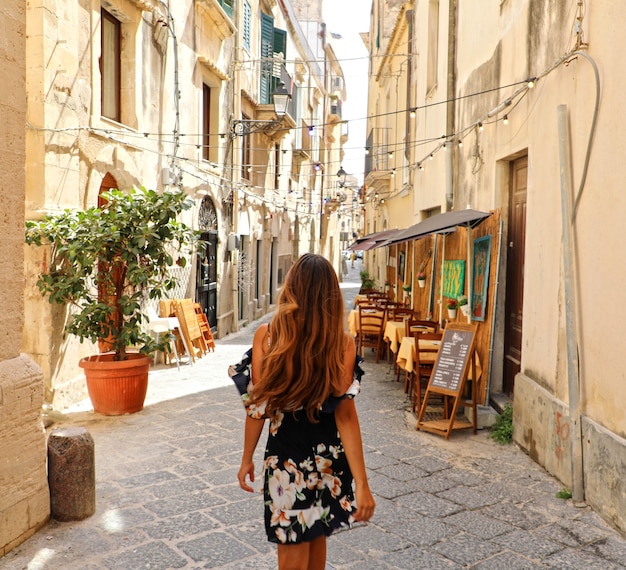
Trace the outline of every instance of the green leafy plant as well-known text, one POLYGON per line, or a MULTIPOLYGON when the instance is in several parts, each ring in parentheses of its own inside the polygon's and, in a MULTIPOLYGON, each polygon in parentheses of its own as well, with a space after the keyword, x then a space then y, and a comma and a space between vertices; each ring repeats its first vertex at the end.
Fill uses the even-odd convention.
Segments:
POLYGON ((411 285, 409 283, 408 285, 404 285, 402 288, 406 293, 410 293, 412 289, 411 285))
POLYGON ((512 425, 513 410, 511 406, 507 404, 502 412, 498 417, 492 427, 491 434, 491 438, 496 442, 503 445, 510 443, 512 441, 513 433, 513 423, 512 425))
POLYGON ((65 331, 83 340, 100 341, 107 349, 115 352, 115 360, 127 360, 126 348, 134 346, 144 353, 150 353, 157 345, 151 336, 143 330, 142 323, 148 319, 143 307, 145 299, 160 299, 178 284, 170 269, 173 265, 186 266, 187 259, 185 255, 198 240, 199 234, 178 220, 179 215, 192 207, 193 201, 180 191, 158 193, 143 187, 126 192, 115 190, 101 194, 105 205, 80 211, 66 210, 59 214, 46 215, 41 221, 26 221, 25 241, 30 245, 50 247, 50 253, 46 271, 39 276, 37 284, 40 291, 51 303, 72 305, 73 309, 65 331))
POLYGON ((361 270, 359 274, 360 274, 361 281, 362 283, 361 288, 364 289, 371 289, 375 288, 375 281, 370 275, 367 270, 361 270))
POLYGON ((466 296, 464 295, 462 295, 457 298, 457 303, 458 307, 460 307, 468 304, 468 300, 466 296))
POLYGON ((564 488, 562 489, 556 493, 556 497, 560 499, 566 500, 571 498, 572 496, 572 492, 567 489, 564 488))

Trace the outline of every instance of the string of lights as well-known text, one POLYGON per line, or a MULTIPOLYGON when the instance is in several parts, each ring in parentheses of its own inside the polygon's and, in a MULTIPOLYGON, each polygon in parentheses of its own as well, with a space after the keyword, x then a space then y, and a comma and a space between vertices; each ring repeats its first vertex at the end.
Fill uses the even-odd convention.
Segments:
MULTIPOLYGON (((479 120, 473 122, 454 133, 431 138, 412 141, 408 146, 404 141, 387 145, 389 158, 393 158, 395 148, 414 149, 437 142, 421 158, 411 163, 395 166, 388 169, 391 177, 400 172, 425 169, 425 161, 434 158, 435 154, 455 144, 462 146, 464 138, 474 131, 484 129, 485 125, 501 121, 508 124, 508 116, 519 104, 525 95, 534 87, 536 83, 562 64, 568 62, 576 53, 571 52, 557 60, 554 64, 537 76, 529 79, 460 96, 454 99, 435 102, 412 108, 366 116, 365 120, 422 109, 485 94, 520 85, 522 86, 505 99, 479 120), (500 118, 499 116, 503 111, 507 112, 500 118)), ((29 129, 54 133, 85 131, 107 137, 111 140, 120 144, 130 144, 126 139, 147 139, 160 145, 194 146, 198 149, 207 148, 219 148, 213 145, 206 145, 195 142, 180 142, 180 139, 191 137, 199 138, 204 136, 198 133, 178 133, 179 141, 169 140, 173 133, 147 132, 139 132, 126 129, 104 128, 81 126, 58 128, 38 127, 28 124, 29 129)), ((233 184, 232 176, 228 178, 216 172, 204 173, 208 166, 227 174, 241 170, 241 166, 220 165, 215 163, 205 163, 198 158, 179 156, 175 157, 178 163, 199 167, 200 174, 181 168, 184 173, 194 177, 203 182, 207 182, 207 176, 226 184, 233 184)), ((250 173, 267 175, 271 172, 267 164, 250 164, 245 166, 250 169, 250 173)), ((158 154, 171 159, 173 154, 144 145, 133 143, 134 147, 144 151, 158 154)), ((340 167, 342 160, 324 160, 324 167, 334 173, 334 167, 340 167)), ((248 184, 247 187, 259 198, 254 189, 264 193, 267 188, 248 184)), ((329 172, 321 176, 335 176, 329 172)), ((267 152, 267 148, 257 149, 267 152)), ((365 154, 371 149, 365 148, 365 154)), ((315 170, 315 163, 310 166, 315 170)), ((289 148, 282 151, 289 152, 289 148)))

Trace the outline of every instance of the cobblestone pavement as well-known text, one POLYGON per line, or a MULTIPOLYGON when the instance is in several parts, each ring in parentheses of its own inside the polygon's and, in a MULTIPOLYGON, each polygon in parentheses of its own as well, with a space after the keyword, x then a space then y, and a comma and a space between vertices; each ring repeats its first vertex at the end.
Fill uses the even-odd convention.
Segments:
MULTIPOLYGON (((275 549, 264 538, 261 495, 241 492, 235 479, 241 452, 244 412, 226 373, 227 364, 235 362, 250 344, 256 324, 217 342, 216 350, 193 365, 154 368, 146 406, 140 413, 119 417, 98 416, 86 407, 77 407, 58 424, 86 426, 96 442, 97 512, 85 521, 66 523, 52 521, 33 537, 0 560, 0 569, 159 570, 181 568, 275 569, 275 549)), ((454 432, 448 441, 436 435, 414 431, 415 419, 409 412, 401 383, 397 383, 387 363, 376 364, 368 352, 362 393, 357 399, 371 484, 377 498, 377 511, 371 523, 334 534, 329 540, 328 569, 536 569, 542 568, 609 569, 626 568, 626 540, 588 508, 575 508, 570 502, 555 498, 562 486, 516 447, 495 445, 487 432, 454 432)), ((349 307, 358 285, 349 281, 344 289, 349 307)), ((358 280, 359 261, 347 279, 358 280)))

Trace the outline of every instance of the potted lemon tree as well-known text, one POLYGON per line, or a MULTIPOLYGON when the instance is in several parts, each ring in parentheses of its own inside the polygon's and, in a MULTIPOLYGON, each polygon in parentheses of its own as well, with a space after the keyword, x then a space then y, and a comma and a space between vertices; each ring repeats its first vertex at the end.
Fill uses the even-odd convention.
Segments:
POLYGON ((148 354, 160 347, 142 325, 147 322, 146 301, 163 298, 177 283, 170 270, 174 265, 185 266, 187 257, 198 240, 198 234, 179 220, 181 214, 192 207, 193 201, 180 191, 158 193, 143 187, 126 192, 112 190, 102 194, 103 206, 46 215, 42 220, 26 222, 25 240, 28 245, 50 247, 49 261, 46 271, 39 275, 37 285, 41 293, 52 303, 70 306, 65 332, 75 335, 81 342, 87 340, 99 345, 101 354, 83 358, 79 363, 85 372, 90 399, 96 412, 112 416, 142 410, 147 388, 150 359, 148 354))

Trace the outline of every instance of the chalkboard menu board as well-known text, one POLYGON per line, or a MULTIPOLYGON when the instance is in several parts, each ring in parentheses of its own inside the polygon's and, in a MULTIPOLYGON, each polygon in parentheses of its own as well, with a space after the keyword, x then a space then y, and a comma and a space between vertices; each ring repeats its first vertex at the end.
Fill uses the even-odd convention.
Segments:
POLYGON ((472 324, 452 323, 446 327, 419 413, 416 429, 428 431, 442 435, 448 438, 452 430, 458 429, 473 428, 475 434, 477 425, 476 414, 476 381, 471 382, 471 395, 463 395, 471 365, 472 371, 472 378, 476 378, 475 353, 475 338, 476 326, 472 324), (434 394, 444 395, 443 417, 439 419, 424 419, 430 396, 434 394), (471 409, 472 415, 471 421, 466 421, 456 416, 460 406, 471 409))
POLYGON ((440 388, 456 392, 460 389, 463 377, 466 372, 467 364, 473 348, 474 334, 474 330, 462 330, 453 326, 449 326, 445 331, 442 339, 438 357, 433 369, 430 380, 430 387, 440 388))

